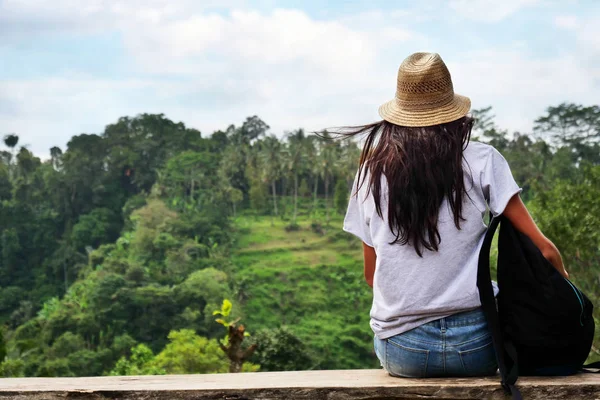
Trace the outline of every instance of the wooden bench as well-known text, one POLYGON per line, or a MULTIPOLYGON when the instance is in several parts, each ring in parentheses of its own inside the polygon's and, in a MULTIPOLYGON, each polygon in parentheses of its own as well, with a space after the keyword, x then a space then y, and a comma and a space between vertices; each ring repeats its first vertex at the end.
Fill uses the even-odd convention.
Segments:
MULTIPOLYGON (((389 377, 383 370, 331 370, 325 371, 270 372, 230 374, 103 377, 55 378, 0 378, 0 399, 44 400, 65 399, 159 399, 163 400, 186 399, 236 400, 251 399, 352 400, 431 399, 506 399, 498 380, 494 378, 429 379, 421 380, 389 377)), ((570 399, 600 400, 600 375, 581 374, 569 377, 528 377, 519 379, 519 386, 525 399, 570 399)))

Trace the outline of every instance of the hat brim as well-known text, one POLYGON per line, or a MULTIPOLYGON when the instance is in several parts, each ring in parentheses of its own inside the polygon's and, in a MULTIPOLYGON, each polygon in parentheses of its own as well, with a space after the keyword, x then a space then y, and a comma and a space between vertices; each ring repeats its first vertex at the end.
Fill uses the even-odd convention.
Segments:
POLYGON ((470 111, 471 105, 470 98, 455 94, 451 102, 446 105, 427 110, 408 110, 400 108, 395 100, 388 101, 379 107, 379 115, 385 120, 400 126, 415 127, 423 127, 436 125, 454 121, 465 116, 470 111))

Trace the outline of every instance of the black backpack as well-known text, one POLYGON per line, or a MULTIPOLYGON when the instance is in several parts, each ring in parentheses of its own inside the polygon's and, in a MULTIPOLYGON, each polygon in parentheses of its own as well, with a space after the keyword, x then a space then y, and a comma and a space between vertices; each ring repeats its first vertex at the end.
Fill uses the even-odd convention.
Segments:
MULTIPOLYGON (((516 230, 507 218, 499 215, 490 222, 479 257, 477 284, 483 309, 491 331, 503 385, 506 391, 512 393, 514 399, 521 399, 520 394, 514 385, 519 375, 570 375, 581 371, 591 348, 595 326, 592 314, 593 306, 589 299, 567 279, 563 278, 527 236, 516 230), (497 299, 497 309, 492 289, 489 265, 489 254, 492 241, 497 225, 501 225, 498 244, 497 281, 500 290, 497 299)), ((585 367, 597 368, 596 364, 585 367)))

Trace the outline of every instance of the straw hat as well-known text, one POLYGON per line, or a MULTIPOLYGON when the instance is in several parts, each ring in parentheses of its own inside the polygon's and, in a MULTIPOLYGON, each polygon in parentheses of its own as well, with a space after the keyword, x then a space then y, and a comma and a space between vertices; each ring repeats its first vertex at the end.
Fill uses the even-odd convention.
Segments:
POLYGON ((394 99, 380 106, 379 113, 384 120, 401 126, 418 127, 435 125, 453 121, 465 116, 470 110, 471 102, 469 98, 454 93, 451 76, 444 62, 437 53, 414 53, 405 59, 399 67, 397 82, 397 91, 394 99))

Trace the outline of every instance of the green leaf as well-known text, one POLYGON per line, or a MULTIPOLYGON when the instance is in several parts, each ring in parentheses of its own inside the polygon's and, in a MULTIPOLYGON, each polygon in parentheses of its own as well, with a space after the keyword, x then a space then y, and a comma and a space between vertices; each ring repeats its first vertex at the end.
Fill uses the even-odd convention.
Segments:
POLYGON ((226 327, 230 326, 229 325, 225 320, 221 319, 216 319, 215 321, 220 324, 226 327))
POLYGON ((230 313, 232 309, 232 304, 228 299, 224 299, 223 302, 222 311, 221 311, 223 316, 228 316, 230 313))

